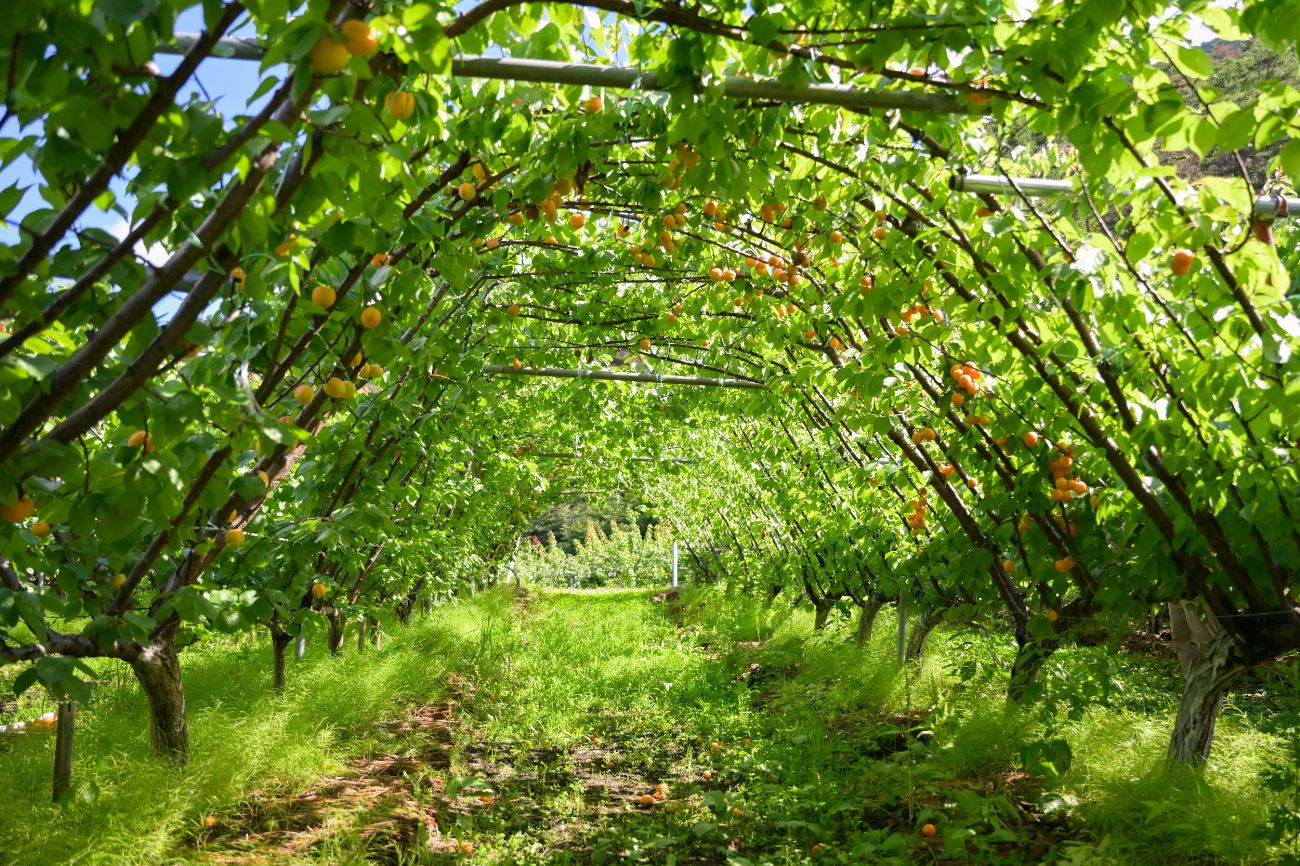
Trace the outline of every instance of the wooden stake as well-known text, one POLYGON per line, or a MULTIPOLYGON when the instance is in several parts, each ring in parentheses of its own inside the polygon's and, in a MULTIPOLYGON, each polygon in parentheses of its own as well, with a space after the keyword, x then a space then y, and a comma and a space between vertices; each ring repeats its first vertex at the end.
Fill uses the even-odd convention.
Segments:
POLYGON ((73 740, 75 717, 75 703, 71 701, 61 701, 57 713, 55 755, 53 785, 53 802, 59 802, 70 786, 71 782, 73 755, 73 740))

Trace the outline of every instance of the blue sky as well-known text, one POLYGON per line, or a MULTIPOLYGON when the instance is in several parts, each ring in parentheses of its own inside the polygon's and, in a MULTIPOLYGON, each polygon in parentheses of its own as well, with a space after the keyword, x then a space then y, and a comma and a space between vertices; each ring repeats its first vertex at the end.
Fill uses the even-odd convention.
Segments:
MULTIPOLYGON (((247 61, 212 58, 203 62, 193 79, 181 90, 181 99, 213 99, 220 114, 227 118, 251 112, 246 100, 263 78, 259 64, 247 61)), ((36 186, 37 179, 29 159, 21 157, 0 172, 0 190, 16 183, 29 188, 19 205, 8 217, 18 223, 29 213, 43 204, 36 186)), ((125 223, 118 214, 101 211, 91 207, 78 223, 84 227, 97 227, 112 231, 120 236, 125 235, 125 223)), ((178 19, 177 28, 179 32, 196 32, 204 29, 201 8, 196 7, 183 12, 178 19)), ((153 59, 164 75, 172 72, 182 59, 176 56, 159 54, 153 59)), ((19 237, 16 227, 13 223, 0 222, 0 243, 15 244, 19 237)), ((110 188, 128 207, 133 203, 125 195, 125 179, 117 178, 110 183, 110 188)), ((12 119, 0 132, 1 137, 17 137, 20 133, 12 119)), ((22 135, 40 135, 39 123, 20 131, 22 135)), ((266 75, 283 76, 286 67, 278 66, 267 71, 266 75)), ((271 97, 268 92, 253 107, 253 111, 271 97)), ((160 250, 146 251, 151 259, 160 255, 160 250)), ((251 34, 252 28, 245 24, 242 31, 251 34)))

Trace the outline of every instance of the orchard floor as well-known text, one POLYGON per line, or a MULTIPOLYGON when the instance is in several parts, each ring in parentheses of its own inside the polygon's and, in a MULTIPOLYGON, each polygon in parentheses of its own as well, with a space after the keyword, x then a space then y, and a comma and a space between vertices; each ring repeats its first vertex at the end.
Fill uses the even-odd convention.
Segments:
POLYGON ((1162 646, 1122 654, 1095 649, 1059 653, 1044 672, 1045 695, 1029 709, 1009 711, 1001 695, 1010 646, 1004 637, 964 626, 936 632, 924 662, 901 667, 893 660, 893 620, 884 612, 869 645, 856 648, 847 621, 814 636, 807 614, 708 591, 664 599, 649 591, 516 593, 498 589, 387 632, 382 646, 329 659, 317 651, 290 669, 290 688, 280 696, 269 690, 269 652, 261 635, 209 643, 184 653, 194 754, 184 771, 146 759, 144 704, 120 668, 105 664, 93 704, 79 718, 75 800, 63 808, 46 804, 52 743, 40 734, 0 743, 0 862, 20 864, 296 863, 705 864, 876 863, 1262 864, 1280 862, 1295 846, 1267 826, 1300 808, 1300 790, 1268 791, 1269 769, 1292 767, 1300 703, 1274 670, 1234 694, 1223 714, 1213 762, 1203 777, 1165 774, 1161 765, 1179 674, 1162 646))

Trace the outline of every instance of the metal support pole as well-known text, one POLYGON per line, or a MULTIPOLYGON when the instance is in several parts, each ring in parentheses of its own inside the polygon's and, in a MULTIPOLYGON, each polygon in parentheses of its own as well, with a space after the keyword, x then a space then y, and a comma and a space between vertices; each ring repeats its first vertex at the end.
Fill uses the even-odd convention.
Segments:
POLYGON ((897 608, 898 614, 897 652, 900 663, 906 662, 907 658, 906 655, 907 645, 906 641, 907 629, 907 609, 906 594, 904 591, 900 591, 897 608))
POLYGON ((675 589, 678 585, 679 572, 678 568, 679 560, 679 552, 678 543, 675 539, 672 544, 672 561, 671 584, 675 589))
POLYGON ((306 638, 305 634, 301 634, 294 640, 294 653, 296 662, 300 662, 305 658, 306 638))
POLYGON ((484 365, 483 372, 489 375, 512 375, 554 378, 589 379, 594 380, 708 387, 751 389, 765 389, 765 383, 744 379, 715 378, 647 373, 628 373, 600 370, 583 370, 543 367, 537 368, 523 367, 517 368, 507 365, 484 365))
MULTIPOLYGON (((727 75, 721 82, 724 95, 734 99, 750 99, 800 104, 827 104, 858 110, 891 109, 939 114, 984 115, 991 109, 948 94, 913 90, 872 90, 822 83, 788 86, 777 81, 763 81, 727 75)), ((674 89, 661 82, 655 72, 629 67, 607 66, 556 61, 474 56, 452 57, 450 68, 451 76, 464 78, 521 81, 642 91, 667 91, 674 89)), ((228 37, 218 40, 213 56, 233 59, 260 60, 265 52, 254 40, 228 37)), ((159 46, 158 52, 164 54, 184 54, 198 40, 198 33, 176 33, 171 43, 159 46)))
POLYGON ((71 782, 73 755, 73 740, 75 720, 75 703, 71 701, 61 701, 57 713, 55 754, 53 780, 53 802, 59 802, 70 786, 71 782))
MULTIPOLYGON (((1013 178, 997 175, 966 174, 959 172, 950 177, 949 183, 951 190, 998 195, 1014 195, 1017 189, 1027 197, 1033 198, 1076 193, 1076 187, 1073 181, 1061 179, 1035 178, 1013 178)), ((1300 199, 1277 196, 1259 196, 1253 201, 1252 218, 1265 222, 1286 218, 1294 212, 1300 213, 1300 199)))

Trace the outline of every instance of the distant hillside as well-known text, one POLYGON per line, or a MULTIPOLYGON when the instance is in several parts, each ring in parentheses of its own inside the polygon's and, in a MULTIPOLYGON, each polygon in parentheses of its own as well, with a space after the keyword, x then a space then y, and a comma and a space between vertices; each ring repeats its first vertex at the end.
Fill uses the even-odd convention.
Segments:
MULTIPOLYGON (((1276 54, 1258 40, 1244 41, 1214 40, 1202 46, 1210 56, 1214 71, 1210 78, 1197 84, 1202 88, 1208 85, 1220 94, 1212 105, 1222 100, 1245 106, 1256 100, 1260 81, 1277 79, 1300 89, 1300 64, 1292 53, 1276 54)), ((1194 180, 1206 175, 1223 176, 1239 176, 1240 169, 1233 154, 1215 151, 1203 159, 1190 152, 1166 154, 1166 158, 1178 165, 1181 175, 1194 180)), ((1267 166, 1281 148, 1279 143, 1257 152, 1253 146, 1242 148, 1240 152, 1256 188, 1263 187, 1267 179, 1267 166)), ((1181 79, 1174 74, 1175 82, 1181 84, 1181 79)))

